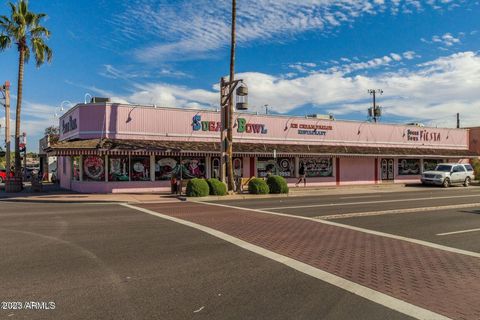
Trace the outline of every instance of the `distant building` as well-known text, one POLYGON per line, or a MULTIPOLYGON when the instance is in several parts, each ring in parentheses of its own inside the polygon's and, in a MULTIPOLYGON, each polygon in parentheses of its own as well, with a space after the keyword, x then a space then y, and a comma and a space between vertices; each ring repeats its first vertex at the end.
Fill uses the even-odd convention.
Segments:
POLYGON ((46 151, 52 144, 52 140, 57 141, 58 137, 53 138, 52 136, 48 135, 39 140, 39 168, 46 180, 52 181, 52 175, 55 181, 57 169, 57 156, 49 156, 46 151))

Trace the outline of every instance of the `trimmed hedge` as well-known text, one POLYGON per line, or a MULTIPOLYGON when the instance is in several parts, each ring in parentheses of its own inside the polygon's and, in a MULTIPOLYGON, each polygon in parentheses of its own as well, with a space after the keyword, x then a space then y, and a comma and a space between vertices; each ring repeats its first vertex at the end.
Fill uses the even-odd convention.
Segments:
POLYGON ((275 194, 288 193, 289 189, 286 180, 281 176, 275 175, 269 177, 266 182, 269 188, 271 194, 275 194))
POLYGON ((189 197, 204 197, 209 195, 210 188, 206 180, 202 179, 195 178, 190 180, 189 179, 186 190, 186 195, 189 197))
POLYGON ((214 195, 223 196, 227 194, 227 188, 225 184, 217 179, 213 178, 211 178, 206 180, 208 184, 209 188, 209 193, 210 195, 214 195))
POLYGON ((265 180, 258 178, 254 178, 249 181, 248 188, 250 194, 268 194, 270 190, 265 180))

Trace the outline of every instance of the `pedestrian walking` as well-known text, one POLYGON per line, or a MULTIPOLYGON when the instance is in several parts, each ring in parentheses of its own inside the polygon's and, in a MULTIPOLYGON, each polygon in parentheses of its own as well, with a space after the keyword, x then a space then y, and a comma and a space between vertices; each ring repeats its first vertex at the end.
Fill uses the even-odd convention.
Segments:
POLYGON ((298 186, 302 181, 302 179, 304 183, 304 187, 306 187, 306 169, 304 163, 302 163, 299 169, 299 179, 297 183, 296 182, 296 187, 298 187, 298 186))

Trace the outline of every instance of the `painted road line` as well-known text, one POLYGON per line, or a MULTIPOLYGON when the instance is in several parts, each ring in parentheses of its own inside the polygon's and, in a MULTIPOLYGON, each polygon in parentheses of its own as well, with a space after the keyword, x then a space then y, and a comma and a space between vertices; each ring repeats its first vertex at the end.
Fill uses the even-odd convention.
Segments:
POLYGON ((416 239, 386 233, 339 223, 327 220, 313 219, 315 218, 293 215, 289 214, 263 210, 259 209, 255 209, 239 207, 216 203, 198 202, 196 203, 207 205, 219 206, 223 207, 248 211, 258 212, 262 213, 275 215, 288 217, 298 219, 302 219, 330 225, 353 230, 369 234, 381 236, 389 238, 401 240, 437 249, 449 252, 457 253, 478 258, 480 258, 480 253, 459 249, 438 244, 416 239))
POLYGON ((453 196, 433 197, 414 198, 404 199, 396 199, 388 200, 368 201, 354 202, 338 203, 334 203, 311 205, 289 206, 279 207, 275 207, 259 208, 262 210, 276 210, 291 209, 304 208, 327 207, 353 205, 370 204, 389 203, 407 202, 414 201, 419 201, 441 199, 469 198, 479 197, 479 194, 472 195, 453 196))
POLYGON ((477 229, 470 229, 457 231, 451 232, 441 233, 435 235, 440 236, 441 236, 457 234, 465 233, 474 232, 480 231, 480 228, 475 228, 477 229))
POLYGON ((426 309, 414 305, 382 293, 348 280, 296 260, 252 244, 211 228, 184 220, 176 218, 153 211, 128 204, 121 204, 122 206, 181 224, 201 231, 267 258, 273 260, 303 273, 311 276, 347 291, 376 303, 414 318, 419 319, 449 319, 449 318, 426 309))
POLYGON ((357 199, 374 198, 379 198, 385 196, 383 195, 371 195, 369 196, 354 196, 342 197, 338 198, 342 200, 353 199, 357 199))
POLYGON ((425 212, 441 210, 458 209, 467 208, 480 207, 480 203, 473 203, 471 204, 449 205, 444 206, 428 207, 415 208, 401 209, 385 210, 379 211, 361 212, 341 214, 337 214, 312 217, 315 219, 327 220, 338 219, 343 219, 355 217, 377 216, 382 215, 395 214, 410 213, 425 212))

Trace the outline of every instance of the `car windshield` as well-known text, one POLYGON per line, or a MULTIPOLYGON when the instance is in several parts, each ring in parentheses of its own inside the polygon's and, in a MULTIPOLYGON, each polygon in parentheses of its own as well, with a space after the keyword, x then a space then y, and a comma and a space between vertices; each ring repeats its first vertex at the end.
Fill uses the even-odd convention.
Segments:
POLYGON ((448 165, 438 165, 435 170, 435 171, 450 172, 452 168, 452 166, 448 165))

